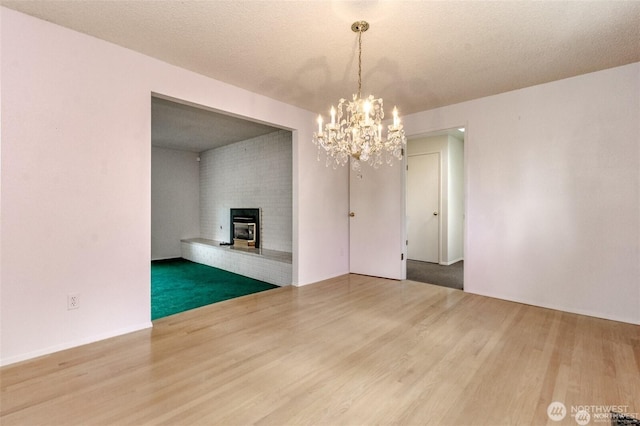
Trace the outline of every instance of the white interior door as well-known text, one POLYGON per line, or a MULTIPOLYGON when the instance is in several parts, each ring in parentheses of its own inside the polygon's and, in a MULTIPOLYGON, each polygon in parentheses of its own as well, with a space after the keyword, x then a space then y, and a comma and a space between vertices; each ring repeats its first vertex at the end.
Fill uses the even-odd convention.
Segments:
POLYGON ((408 156, 407 186, 407 237, 408 241, 407 252, 408 259, 437 263, 439 262, 439 198, 440 176, 440 161, 438 153, 408 156))
POLYGON ((405 209, 404 172, 404 158, 402 162, 394 160, 392 167, 385 164, 376 169, 366 164, 362 165, 361 176, 350 170, 350 272, 360 274, 395 279, 406 279, 405 229, 404 220, 405 209))

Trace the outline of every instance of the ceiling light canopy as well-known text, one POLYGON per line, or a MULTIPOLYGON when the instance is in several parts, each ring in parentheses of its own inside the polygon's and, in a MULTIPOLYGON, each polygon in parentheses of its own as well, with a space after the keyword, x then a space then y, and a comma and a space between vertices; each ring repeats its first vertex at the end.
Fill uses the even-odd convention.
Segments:
POLYGON ((353 171, 360 171, 362 161, 369 164, 376 168, 383 163, 383 157, 387 164, 391 165, 394 159, 401 159, 403 155, 403 148, 406 144, 405 134, 396 107, 393 111, 393 122, 387 126, 385 137, 382 122, 384 118, 383 99, 370 95, 363 99, 361 95, 362 77, 362 33, 369 29, 369 24, 365 21, 357 21, 352 24, 351 29, 358 34, 358 92, 352 95, 352 100, 348 101, 343 98, 338 101, 337 109, 332 106, 330 111, 331 121, 323 127, 322 115, 318 116, 318 131, 313 133, 313 143, 318 146, 318 160, 320 160, 320 152, 326 152, 326 166, 333 165, 334 169, 339 165, 344 165, 350 161, 353 171))

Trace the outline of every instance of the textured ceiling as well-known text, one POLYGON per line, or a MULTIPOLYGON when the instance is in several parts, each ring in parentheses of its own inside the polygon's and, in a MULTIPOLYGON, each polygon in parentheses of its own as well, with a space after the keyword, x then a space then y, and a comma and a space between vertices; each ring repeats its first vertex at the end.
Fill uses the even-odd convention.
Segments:
POLYGON ((281 129, 210 111, 205 109, 171 101, 153 96, 151 105, 152 125, 151 134, 153 146, 166 148, 200 152, 274 132, 281 129))
POLYGON ((98 1, 33 1, 0 0, 2 5, 118 44, 170 63, 311 111, 324 113, 342 97, 348 97, 357 90, 357 35, 350 30, 351 22, 363 19, 370 22, 371 28, 363 36, 363 95, 372 94, 384 98, 387 107, 397 104, 402 115, 635 62, 640 61, 640 2, 636 1, 311 1, 98 1))

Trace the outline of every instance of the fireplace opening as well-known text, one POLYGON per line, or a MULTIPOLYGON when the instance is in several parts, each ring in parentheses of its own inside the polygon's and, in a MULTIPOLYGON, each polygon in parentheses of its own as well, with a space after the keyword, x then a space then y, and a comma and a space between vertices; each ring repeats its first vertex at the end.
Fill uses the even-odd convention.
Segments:
POLYGON ((230 211, 231 235, 230 236, 234 246, 243 247, 253 247, 258 248, 260 245, 260 209, 245 208, 243 209, 231 209, 230 211))
POLYGON ((245 240, 249 242, 255 242, 255 229, 256 223, 242 223, 234 222, 234 240, 238 239, 245 240))

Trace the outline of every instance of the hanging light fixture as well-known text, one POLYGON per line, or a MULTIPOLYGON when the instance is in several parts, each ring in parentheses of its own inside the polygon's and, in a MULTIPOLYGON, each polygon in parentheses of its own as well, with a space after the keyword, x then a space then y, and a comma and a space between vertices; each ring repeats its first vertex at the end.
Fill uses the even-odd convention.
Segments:
POLYGON ((358 34, 358 92, 352 96, 352 101, 347 101, 343 98, 339 100, 337 109, 332 106, 330 111, 331 121, 323 127, 322 115, 318 116, 318 131, 313 133, 313 143, 318 146, 318 161, 322 151, 326 152, 326 166, 332 164, 334 168, 350 161, 353 170, 359 172, 361 167, 360 163, 365 162, 376 168, 382 164, 384 156, 387 164, 391 165, 394 159, 401 159, 403 154, 403 148, 406 143, 405 134, 398 115, 398 110, 394 106, 393 115, 393 123, 388 125, 384 137, 382 122, 384 118, 383 99, 371 95, 364 99, 361 97, 362 77, 362 33, 368 30, 369 24, 365 21, 357 21, 352 24, 351 29, 358 34))

